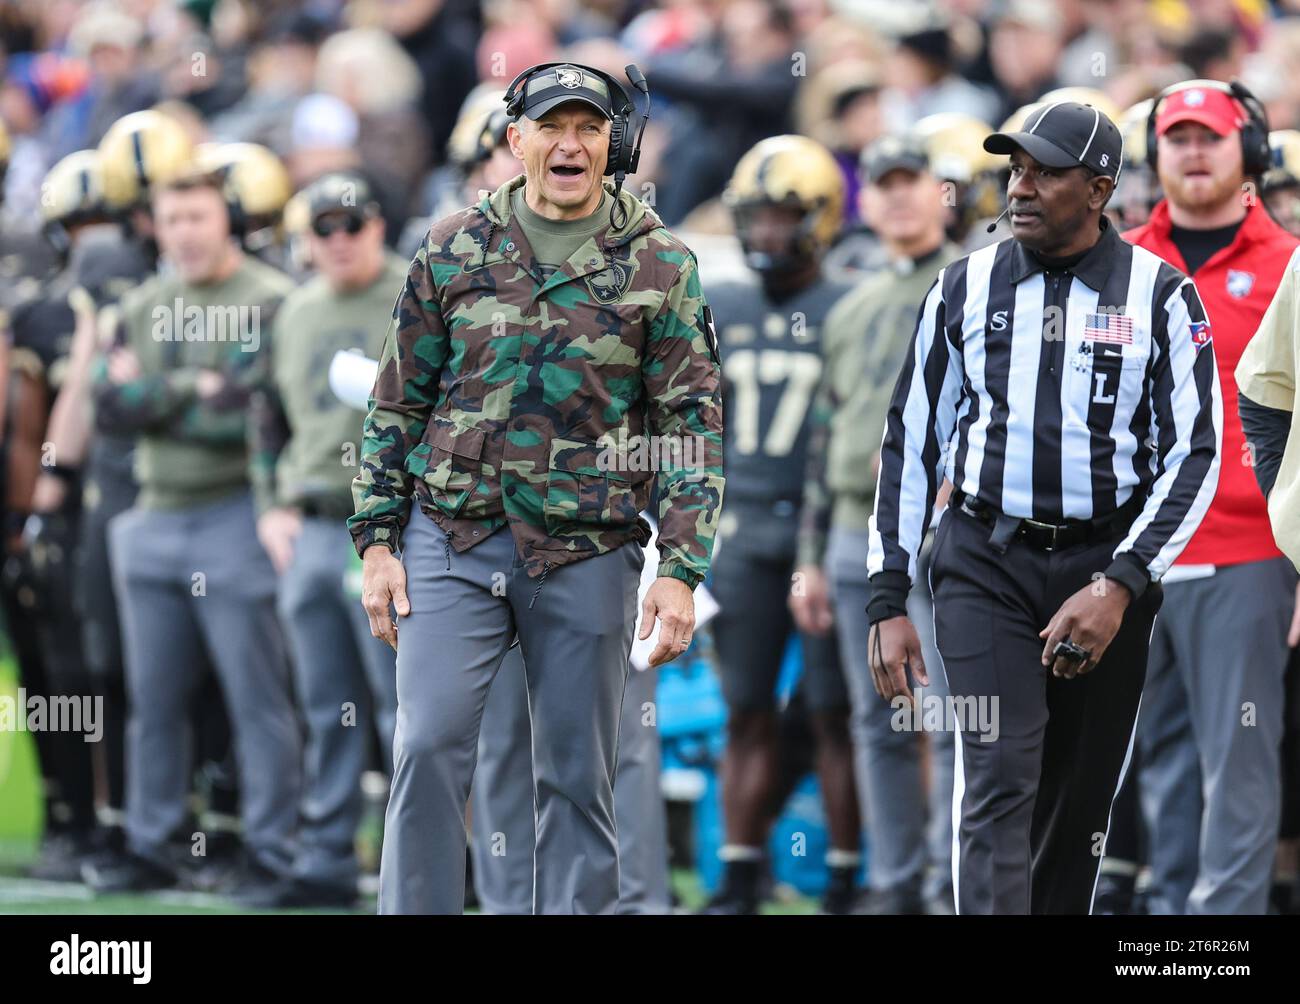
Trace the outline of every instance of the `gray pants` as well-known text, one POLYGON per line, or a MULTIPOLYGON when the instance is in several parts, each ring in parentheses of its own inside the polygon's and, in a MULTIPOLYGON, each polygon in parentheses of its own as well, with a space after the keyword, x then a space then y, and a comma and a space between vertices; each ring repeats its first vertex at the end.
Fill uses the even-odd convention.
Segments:
POLYGON ((493 680, 517 631, 522 650, 531 715, 536 781, 535 913, 613 913, 619 900, 619 872, 613 789, 621 710, 637 608, 637 587, 644 558, 640 547, 622 547, 613 552, 551 569, 544 583, 529 578, 505 528, 465 553, 447 553, 443 532, 416 508, 405 531, 403 558, 412 613, 400 621, 397 663, 398 708, 394 776, 386 818, 379 898, 380 913, 459 913, 463 910, 466 842, 465 809, 475 771, 480 724, 493 680))
POLYGON ((397 701, 395 655, 386 643, 372 636, 363 606, 345 591, 344 583, 352 546, 345 526, 339 521, 321 518, 304 519, 291 564, 280 579, 279 608, 292 651, 295 687, 306 723, 305 774, 295 875, 320 884, 354 885, 358 874, 354 841, 362 812, 360 781, 371 748, 369 721, 373 721, 380 740, 383 769, 391 776, 397 701))
MULTIPOLYGON (((523 665, 518 646, 508 653, 492 686, 482 720, 477 765, 471 799, 475 889, 484 912, 496 914, 527 914, 533 912, 534 790, 528 698, 523 665)), ((657 670, 630 671, 623 703, 614 791, 619 850, 619 913, 642 914, 670 913, 666 811, 660 788, 660 746, 654 705, 657 670)))
POLYGON ((191 702, 206 663, 213 665, 229 714, 239 772, 241 814, 246 847, 263 866, 282 872, 289 868, 300 788, 300 739, 290 695, 289 669, 276 612, 274 571, 256 536, 251 496, 244 492, 227 501, 178 511, 130 509, 111 523, 111 553, 125 648, 130 712, 127 741, 127 832, 131 849, 144 856, 159 859, 164 842, 178 835, 186 821, 192 758, 191 702))
MULTIPOLYGON (((871 595, 866 566, 868 531, 832 528, 825 561, 832 592, 837 633, 852 704, 850 724, 854 747, 855 777, 869 841, 870 887, 879 890, 910 886, 923 888, 924 895, 933 896, 951 884, 952 798, 954 759, 953 734, 949 731, 930 732, 933 781, 929 795, 928 825, 917 734, 892 728, 894 709, 875 692, 871 677, 867 644, 868 626, 865 609, 871 595)), ((924 570, 908 601, 909 614, 921 639, 923 656, 930 679, 926 694, 947 697, 946 681, 934 641, 930 598, 924 570)))
POLYGON ((1285 558, 1221 567, 1212 577, 1165 584, 1166 599, 1155 625, 1138 729, 1141 803, 1149 835, 1153 911, 1201 914, 1259 914, 1266 913, 1280 816, 1280 745, 1283 728, 1284 677, 1287 661, 1286 634, 1294 606, 1296 574, 1285 558))

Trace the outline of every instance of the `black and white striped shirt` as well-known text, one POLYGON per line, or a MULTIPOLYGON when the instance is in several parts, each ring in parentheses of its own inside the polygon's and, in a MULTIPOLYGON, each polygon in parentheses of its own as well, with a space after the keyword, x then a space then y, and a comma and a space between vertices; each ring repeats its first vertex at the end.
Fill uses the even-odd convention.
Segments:
POLYGON ((1080 261, 1062 270, 1048 270, 1013 237, 977 251, 943 268, 922 305, 914 338, 894 392, 883 442, 868 561, 874 585, 894 589, 916 578, 916 558, 942 476, 960 490, 1012 516, 1052 523, 1106 516, 1136 494, 1146 502, 1105 573, 1139 594, 1149 582, 1160 578, 1185 546, 1210 505, 1217 485, 1222 426, 1222 402, 1207 317, 1191 279, 1146 250, 1126 243, 1106 222, 1101 239, 1080 261))

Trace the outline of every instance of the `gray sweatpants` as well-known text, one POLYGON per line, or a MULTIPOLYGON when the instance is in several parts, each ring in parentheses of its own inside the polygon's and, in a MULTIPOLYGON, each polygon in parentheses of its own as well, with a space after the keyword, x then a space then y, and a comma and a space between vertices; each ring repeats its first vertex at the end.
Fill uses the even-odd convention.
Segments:
MULTIPOLYGON (((475 888, 484 912, 496 914, 527 914, 533 911, 534 791, 528 699, 522 658, 518 646, 508 653, 493 683, 482 720, 477 765, 471 797, 471 822, 475 888)), ((623 703, 614 791, 619 850, 620 891, 618 913, 670 913, 666 809, 660 790, 660 746, 654 702, 658 670, 630 671, 623 703)))
POLYGON ((289 667, 276 610, 274 569, 256 537, 252 496, 243 493, 218 503, 176 511, 133 508, 111 521, 110 548, 123 632, 130 711, 127 739, 126 828, 131 849, 144 856, 159 859, 164 842, 180 834, 186 820, 192 765, 191 701, 205 665, 213 665, 228 709, 238 767, 244 843, 258 862, 275 871, 289 870, 300 788, 300 738, 290 695, 289 667))
POLYGON ((530 705, 536 780, 536 833, 534 913, 613 913, 620 894, 613 787, 621 710, 637 608, 637 587, 644 558, 640 547, 622 547, 607 554, 552 568, 544 583, 528 577, 506 528, 462 554, 447 551, 444 533, 416 507, 405 530, 403 556, 411 614, 400 620, 397 662, 398 707, 394 775, 386 818, 379 896, 380 913, 459 913, 463 910, 466 847, 465 808, 475 770, 480 723, 493 681, 516 631, 520 639, 530 705))
MULTIPOLYGON (((828 539, 826 567, 831 587, 840 650, 852 702, 850 725, 854 745, 855 777, 869 841, 870 888, 881 890, 907 886, 918 887, 929 897, 951 885, 952 797, 954 758, 952 731, 930 731, 932 775, 928 814, 921 773, 918 735, 893 729, 894 709, 875 692, 869 668, 867 607, 871 589, 866 567, 869 531, 833 528, 828 539)), ((921 639, 923 656, 930 680, 926 695, 947 698, 946 680, 934 642, 931 603, 923 569, 922 583, 913 589, 908 601, 909 615, 921 639)))
POLYGON ((1149 835, 1152 911, 1200 914, 1263 914, 1267 908, 1280 815, 1280 745, 1283 728, 1284 678, 1288 657, 1286 635, 1294 607, 1296 573, 1285 558, 1220 567, 1212 577, 1165 584, 1165 603, 1155 625, 1138 728, 1140 798, 1149 835))
POLYGON ((350 564, 351 541, 342 521, 307 517, 294 547, 293 560, 280 579, 279 609, 292 651, 295 688, 307 728, 303 796, 294 875, 317 883, 344 886, 355 885, 358 869, 354 843, 362 811, 360 781, 370 749, 370 721, 379 735, 383 769, 391 776, 397 700, 394 652, 387 644, 371 635, 364 607, 345 590, 344 580, 350 564))

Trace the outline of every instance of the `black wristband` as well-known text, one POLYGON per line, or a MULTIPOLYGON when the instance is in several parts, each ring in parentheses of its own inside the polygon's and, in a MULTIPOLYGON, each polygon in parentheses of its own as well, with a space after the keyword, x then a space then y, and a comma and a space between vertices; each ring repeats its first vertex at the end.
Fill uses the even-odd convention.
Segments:
POLYGON ((1151 581, 1145 568, 1132 552, 1120 552, 1104 572, 1104 576, 1117 582, 1128 588, 1134 601, 1143 594, 1151 581))
POLYGON ((872 593, 866 609, 869 624, 894 617, 907 615, 906 602, 911 584, 906 573, 891 571, 881 571, 870 577, 872 593))

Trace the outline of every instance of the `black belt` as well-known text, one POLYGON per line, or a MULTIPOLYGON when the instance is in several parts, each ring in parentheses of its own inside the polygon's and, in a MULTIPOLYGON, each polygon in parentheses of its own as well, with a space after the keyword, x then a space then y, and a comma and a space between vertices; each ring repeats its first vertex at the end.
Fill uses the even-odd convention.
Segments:
POLYGON ((310 518, 319 518, 335 520, 345 520, 353 514, 355 509, 350 500, 336 499, 325 497, 315 497, 302 500, 299 504, 299 508, 304 516, 310 518))
POLYGON ((1143 499, 1135 494, 1131 499, 1110 514, 1091 520, 1068 521, 1061 524, 1047 523, 1026 518, 1009 517, 996 508, 960 491, 953 491, 951 505, 958 507, 964 513, 994 528, 994 534, 990 539, 1001 553, 1011 538, 1019 539, 1037 549, 1052 552, 1114 535, 1121 530, 1126 530, 1141 512, 1143 499))

